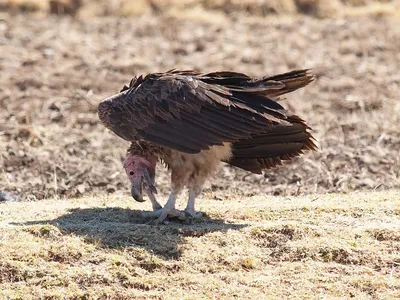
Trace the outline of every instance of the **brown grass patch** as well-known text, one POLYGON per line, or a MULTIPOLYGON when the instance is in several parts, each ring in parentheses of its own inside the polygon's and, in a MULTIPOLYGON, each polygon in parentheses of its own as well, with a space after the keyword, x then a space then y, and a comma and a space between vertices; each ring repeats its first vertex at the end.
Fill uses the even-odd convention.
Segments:
POLYGON ((93 298, 124 299, 135 297, 142 299, 210 298, 227 299, 233 296, 251 300, 259 294, 269 297, 318 299, 322 295, 331 298, 377 298, 394 299, 400 296, 400 272, 392 267, 400 260, 397 236, 398 222, 396 212, 400 195, 398 191, 355 193, 347 195, 317 195, 318 200, 312 201, 313 197, 258 197, 230 199, 229 206, 216 200, 201 201, 198 207, 208 215, 190 226, 172 222, 168 225, 156 226, 147 224, 136 212, 142 205, 122 197, 101 195, 76 199, 59 199, 37 202, 1 203, 0 254, 0 297, 16 299, 44 298, 48 299, 69 298, 93 298), (262 220, 253 211, 268 210, 277 212, 272 219, 262 220), (247 218, 237 218, 239 212, 247 212, 247 218), (224 220, 219 219, 222 211, 224 220))

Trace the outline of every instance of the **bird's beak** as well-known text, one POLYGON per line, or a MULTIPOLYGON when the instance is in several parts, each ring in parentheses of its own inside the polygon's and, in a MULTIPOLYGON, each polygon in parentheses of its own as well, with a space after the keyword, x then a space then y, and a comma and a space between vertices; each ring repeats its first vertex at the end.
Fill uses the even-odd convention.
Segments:
POLYGON ((140 189, 135 186, 132 185, 131 188, 131 194, 134 199, 139 202, 143 202, 146 200, 144 200, 142 195, 142 191, 141 187, 140 189))

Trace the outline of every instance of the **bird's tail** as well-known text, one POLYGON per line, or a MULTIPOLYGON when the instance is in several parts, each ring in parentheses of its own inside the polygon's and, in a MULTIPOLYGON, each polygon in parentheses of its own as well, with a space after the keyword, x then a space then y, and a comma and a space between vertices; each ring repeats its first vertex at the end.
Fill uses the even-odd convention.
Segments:
POLYGON ((310 69, 305 69, 301 70, 296 70, 281 74, 269 77, 267 76, 260 78, 253 78, 241 73, 229 72, 217 72, 206 74, 202 79, 204 82, 221 85, 227 87, 230 91, 240 93, 241 97, 245 94, 253 97, 257 95, 271 99, 277 100, 278 96, 295 91, 296 90, 307 85, 315 79, 315 78, 310 69))
POLYGON ((276 89, 275 91, 271 91, 267 96, 271 97, 279 96, 288 93, 292 92, 307 85, 311 82, 314 81, 315 77, 309 69, 305 69, 301 70, 297 70, 269 77, 262 79, 266 82, 279 82, 285 85, 282 89, 276 89))
POLYGON ((282 125, 277 125, 271 128, 271 131, 265 134, 255 136, 249 139, 239 141, 232 144, 232 158, 226 162, 232 165, 254 173, 261 174, 262 170, 272 168, 281 165, 283 160, 290 160, 296 156, 302 154, 304 150, 316 150, 317 147, 312 136, 304 122, 298 117, 292 114, 288 119, 292 126, 282 125))

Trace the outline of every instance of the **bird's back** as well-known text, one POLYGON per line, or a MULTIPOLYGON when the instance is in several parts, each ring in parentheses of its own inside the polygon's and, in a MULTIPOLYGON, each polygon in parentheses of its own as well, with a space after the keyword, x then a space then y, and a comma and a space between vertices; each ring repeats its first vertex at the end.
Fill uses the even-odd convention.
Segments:
POLYGON ((103 101, 99 106, 99 115, 102 122, 119 136, 129 141, 133 141, 142 139, 160 146, 192 154, 228 143, 232 144, 232 158, 226 162, 239 167, 257 173, 264 169, 279 165, 283 161, 301 154, 305 150, 315 150, 316 146, 307 126, 303 120, 284 109, 277 101, 281 95, 294 91, 309 84, 314 78, 309 70, 298 70, 270 77, 253 78, 241 73, 229 72, 218 72, 203 74, 193 71, 178 71, 172 70, 165 73, 155 73, 135 78, 118 94, 103 101))

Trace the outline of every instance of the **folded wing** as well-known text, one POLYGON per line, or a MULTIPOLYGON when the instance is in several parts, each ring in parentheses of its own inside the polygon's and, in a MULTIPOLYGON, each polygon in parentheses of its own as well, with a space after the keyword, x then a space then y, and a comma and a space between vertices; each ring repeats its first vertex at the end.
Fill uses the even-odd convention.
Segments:
MULTIPOLYGON (((270 77, 255 79, 240 73, 228 72, 221 72, 202 74, 190 71, 170 71, 166 73, 157 73, 136 79, 120 93, 101 102, 98 109, 101 121, 110 129, 121 137, 129 141, 141 139, 180 151, 188 153, 197 153, 214 145, 220 145, 224 142, 236 143, 241 155, 252 155, 249 146, 244 141, 255 144, 264 145, 264 141, 280 128, 293 127, 292 117, 280 104, 275 101, 278 96, 306 85, 314 79, 307 69, 270 77)), ((252 148, 253 154, 261 153, 263 148, 252 148)), ((307 131, 304 124, 303 133, 307 131)))

